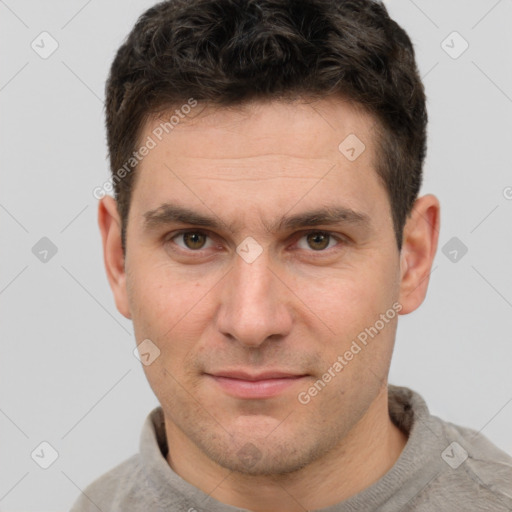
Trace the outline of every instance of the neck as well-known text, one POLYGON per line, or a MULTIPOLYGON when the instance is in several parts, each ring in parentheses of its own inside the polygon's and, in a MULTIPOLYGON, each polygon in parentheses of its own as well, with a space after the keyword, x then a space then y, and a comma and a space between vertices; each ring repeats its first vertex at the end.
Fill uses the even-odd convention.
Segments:
POLYGON ((210 459, 188 440, 186 436, 170 422, 166 420, 166 432, 169 445, 168 463, 178 475, 213 498, 223 503, 257 512, 300 512, 324 508, 341 502, 360 492, 374 483, 390 469, 399 457, 407 441, 406 435, 397 428, 389 418, 387 388, 385 385, 366 413, 343 440, 325 456, 292 474, 253 476, 235 473, 220 466, 210 459))

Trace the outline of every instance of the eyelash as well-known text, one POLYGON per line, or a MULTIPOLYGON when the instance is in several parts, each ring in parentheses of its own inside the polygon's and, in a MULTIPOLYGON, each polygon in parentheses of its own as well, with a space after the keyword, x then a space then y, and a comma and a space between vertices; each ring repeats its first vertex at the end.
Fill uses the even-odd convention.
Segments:
MULTIPOLYGON (((316 251, 312 249, 306 251, 317 257, 330 253, 330 251, 341 245, 345 245, 348 243, 348 239, 338 234, 322 230, 310 230, 308 231, 299 232, 301 237, 296 238, 295 243, 311 234, 323 234, 330 237, 329 244, 333 238, 337 243, 336 246, 316 251)), ((165 237, 165 242, 168 243, 173 242, 174 239, 178 237, 189 233, 192 234, 198 234, 205 235, 209 240, 214 241, 207 231, 192 229, 185 229, 170 234, 165 237)), ((201 252, 206 250, 209 248, 203 248, 194 250, 178 246, 178 251, 182 251, 190 254, 195 253, 201 254, 201 252)), ((175 242, 174 245, 178 245, 175 242)))

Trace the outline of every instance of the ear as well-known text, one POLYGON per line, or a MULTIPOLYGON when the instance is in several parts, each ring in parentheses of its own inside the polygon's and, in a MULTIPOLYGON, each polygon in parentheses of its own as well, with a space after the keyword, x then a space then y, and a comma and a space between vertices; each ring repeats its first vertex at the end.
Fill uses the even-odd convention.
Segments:
POLYGON ((117 309, 121 314, 127 318, 131 319, 126 283, 126 276, 124 262, 124 257, 121 239, 121 222, 115 199, 109 196, 106 196, 100 200, 98 210, 98 223, 102 238, 103 248, 104 262, 109 283, 113 293, 117 309))
POLYGON ((440 224, 440 205, 438 199, 434 196, 429 194, 417 199, 404 227, 402 247, 400 257, 401 278, 400 289, 400 302, 403 307, 399 314, 407 314, 418 308, 424 300, 427 292, 430 274, 438 243, 440 224))

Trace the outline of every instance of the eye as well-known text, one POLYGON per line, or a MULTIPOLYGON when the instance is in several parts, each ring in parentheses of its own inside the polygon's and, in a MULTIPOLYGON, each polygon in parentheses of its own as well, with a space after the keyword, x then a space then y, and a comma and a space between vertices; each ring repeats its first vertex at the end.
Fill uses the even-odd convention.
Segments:
POLYGON ((315 251, 323 251, 336 245, 336 242, 340 242, 340 239, 338 239, 329 233, 322 231, 313 231, 308 233, 301 237, 298 243, 298 247, 305 250, 312 249, 315 251), (305 244, 301 241, 306 240, 305 244))
MULTIPOLYGON (((180 248, 180 250, 188 252, 198 252, 215 247, 215 243, 209 235, 202 231, 192 230, 176 232, 173 235, 168 237, 166 241, 171 242, 180 248)), ((311 252, 324 252, 344 242, 343 238, 324 231, 309 231, 300 237, 296 245, 298 249, 305 250, 311 252)))
POLYGON ((173 241, 181 248, 186 250, 195 251, 208 248, 207 244, 208 240, 209 240, 211 245, 213 243, 209 238, 208 235, 200 231, 187 231, 185 232, 181 232, 176 234, 168 239, 173 241))

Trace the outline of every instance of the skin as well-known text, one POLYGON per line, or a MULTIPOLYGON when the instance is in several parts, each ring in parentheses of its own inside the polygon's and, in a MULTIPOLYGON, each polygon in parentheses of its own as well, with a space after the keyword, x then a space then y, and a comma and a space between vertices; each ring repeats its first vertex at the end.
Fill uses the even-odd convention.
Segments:
MULTIPOLYGON (((394 426, 388 415, 387 378, 396 333, 397 315, 306 405, 297 400, 298 393, 308 390, 350 348, 352 341, 398 301, 403 315, 415 310, 424 300, 438 240, 440 205, 434 195, 419 197, 404 229, 402 251, 396 245, 388 196, 375 171, 374 119, 350 103, 334 97, 309 102, 253 102, 237 108, 199 107, 169 133, 139 164, 128 217, 126 255, 121 251, 120 220, 114 199, 106 196, 99 204, 99 224, 103 240, 106 270, 119 312, 133 321, 137 343, 149 338, 160 349, 160 356, 143 370, 163 409, 169 447, 168 464, 184 479, 221 502, 259 512, 291 512, 316 509, 336 504, 374 483, 392 467, 407 442, 407 436, 394 426), (306 375, 276 396, 264 399, 243 399, 228 395, 208 374, 231 368, 260 373, 270 368, 306 375), (367 215, 368 223, 341 222, 289 229, 273 229, 282 217, 306 212, 327 206, 341 206, 367 215), (221 227, 207 230, 192 223, 155 223, 148 229, 144 215, 166 203, 183 206, 220 221, 221 227), (349 161, 338 149, 338 144, 353 132, 367 147, 355 161, 349 161), (262 253, 249 264, 235 250, 249 235, 262 247, 262 253), (190 229, 196 237, 175 236, 180 229, 190 229), (241 448, 252 454, 253 459, 240 456, 241 448), (308 232, 320 232, 320 238, 308 237, 308 232)), ((160 121, 152 118, 142 129, 140 140, 144 141, 160 121)))

